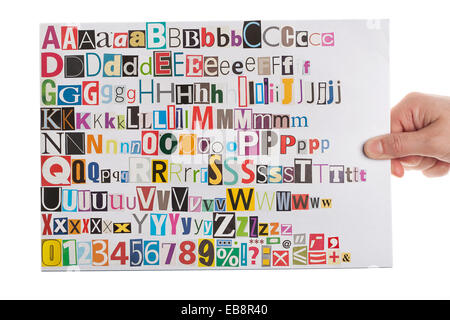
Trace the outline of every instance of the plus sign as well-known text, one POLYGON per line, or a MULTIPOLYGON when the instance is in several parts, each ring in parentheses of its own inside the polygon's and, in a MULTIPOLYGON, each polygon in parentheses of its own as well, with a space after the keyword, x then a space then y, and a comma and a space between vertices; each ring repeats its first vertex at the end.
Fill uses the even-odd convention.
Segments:
POLYGON ((329 258, 333 259, 333 263, 335 263, 337 258, 338 260, 339 258, 339 256, 337 256, 335 251, 333 251, 333 255, 329 256, 329 258))

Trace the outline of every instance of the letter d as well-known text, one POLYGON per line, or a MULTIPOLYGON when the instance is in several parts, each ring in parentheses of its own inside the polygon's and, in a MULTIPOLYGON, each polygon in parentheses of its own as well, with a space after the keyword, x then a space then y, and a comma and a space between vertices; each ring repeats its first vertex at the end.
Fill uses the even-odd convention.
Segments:
POLYGON ((61 73, 61 72, 63 68, 63 62, 62 58, 58 54, 51 52, 45 52, 41 54, 41 76, 44 77, 54 77, 61 73), (56 64, 56 68, 52 71, 49 72, 49 63, 48 58, 52 58, 55 60, 56 64))

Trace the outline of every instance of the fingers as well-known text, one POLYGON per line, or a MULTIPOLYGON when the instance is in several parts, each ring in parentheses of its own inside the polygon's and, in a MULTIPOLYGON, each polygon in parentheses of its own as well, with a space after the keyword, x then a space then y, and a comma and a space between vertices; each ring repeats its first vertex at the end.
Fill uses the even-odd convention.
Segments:
POLYGON ((411 93, 404 97, 391 111, 391 133, 370 139, 364 144, 364 152, 369 158, 382 160, 391 159, 391 168, 392 174, 399 177, 403 176, 405 170, 420 170, 427 176, 433 177, 447 174, 450 169, 450 97, 436 96, 418 93, 411 93))
POLYGON ((398 159, 404 168, 407 169, 413 168, 420 164, 423 159, 423 156, 405 156, 407 157, 400 158, 398 159))
POLYGON ((401 178, 404 174, 404 170, 415 170, 422 171, 425 176, 430 177, 438 177, 445 176, 450 170, 450 164, 446 162, 433 158, 429 157, 415 156, 409 156, 404 158, 394 159, 391 160, 391 173, 395 176, 401 178))
POLYGON ((407 96, 401 100, 398 104, 391 109, 391 133, 414 131, 416 130, 414 119, 415 99, 410 98, 407 96))
POLYGON ((445 103, 449 104, 449 97, 444 97, 434 96, 422 93, 412 92, 407 95, 395 106, 391 110, 391 133, 400 132, 418 131, 439 119, 442 113, 440 106, 445 103))
POLYGON ((402 165, 399 160, 395 159, 391 160, 391 173, 395 176, 399 177, 399 178, 403 177, 404 173, 404 169, 402 165))
POLYGON ((450 168, 450 164, 442 161, 437 161, 433 166, 423 171, 423 174, 428 177, 440 177, 445 175, 449 172, 450 168))
POLYGON ((412 132, 395 133, 379 136, 368 140, 364 146, 364 152, 369 158, 381 160, 399 158, 412 155, 426 155, 428 147, 423 134, 421 130, 420 131, 412 132))
POLYGON ((434 166, 438 161, 437 159, 431 157, 413 156, 403 158, 399 159, 400 162, 406 170, 416 170, 423 171, 428 169, 434 166))

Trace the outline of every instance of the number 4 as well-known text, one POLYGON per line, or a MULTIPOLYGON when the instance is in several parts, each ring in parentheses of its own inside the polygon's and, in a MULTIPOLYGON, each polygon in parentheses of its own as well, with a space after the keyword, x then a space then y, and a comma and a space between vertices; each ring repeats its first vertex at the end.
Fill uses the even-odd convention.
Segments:
POLYGON ((129 258, 126 254, 126 246, 125 242, 119 242, 114 250, 111 255, 110 259, 116 261, 120 261, 121 266, 122 265, 125 265, 129 258))

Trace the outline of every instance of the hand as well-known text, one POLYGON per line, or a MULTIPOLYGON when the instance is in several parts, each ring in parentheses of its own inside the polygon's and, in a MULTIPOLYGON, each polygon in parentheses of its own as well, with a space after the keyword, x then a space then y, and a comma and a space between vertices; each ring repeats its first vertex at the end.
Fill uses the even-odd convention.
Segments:
POLYGON ((369 139, 364 146, 364 152, 371 159, 391 159, 391 173, 398 177, 403 177, 405 169, 421 170, 426 177, 437 177, 446 175, 450 168, 450 97, 415 93, 410 93, 391 110, 391 134, 384 135, 369 139))

